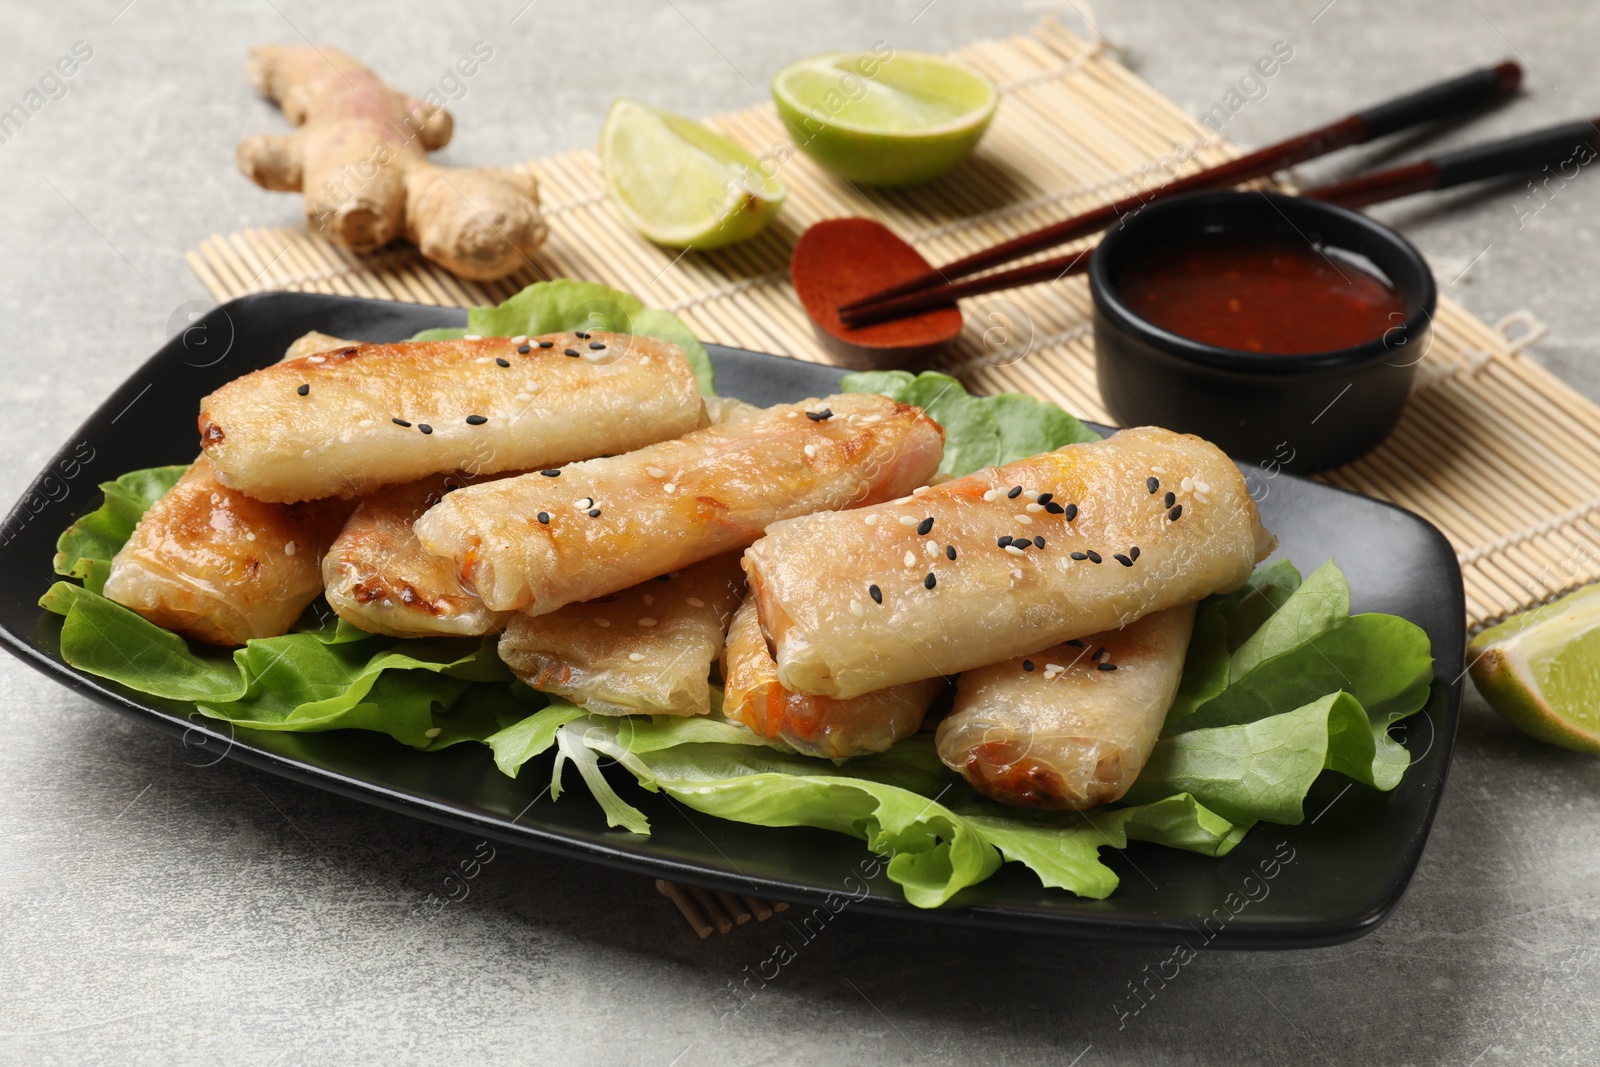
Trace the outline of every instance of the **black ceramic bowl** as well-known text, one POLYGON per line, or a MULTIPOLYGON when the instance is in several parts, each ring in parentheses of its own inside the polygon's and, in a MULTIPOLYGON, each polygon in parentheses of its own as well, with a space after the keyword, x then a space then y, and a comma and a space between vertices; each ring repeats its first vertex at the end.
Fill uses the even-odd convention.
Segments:
POLYGON ((1124 219, 1096 248, 1090 267, 1099 391, 1115 421, 1122 425, 1157 425, 1206 437, 1239 459, 1306 473, 1326 469, 1355 459, 1383 442, 1399 419, 1428 340, 1438 295, 1433 277, 1422 255, 1403 237, 1362 214, 1318 201, 1271 193, 1226 191, 1188 195, 1160 201, 1124 219), (1141 318, 1120 296, 1114 283, 1124 266, 1183 236, 1217 229, 1258 231, 1309 240, 1317 245, 1362 256, 1379 270, 1404 300, 1405 318, 1376 339, 1358 346, 1307 354, 1269 354, 1224 348, 1188 339, 1141 318))

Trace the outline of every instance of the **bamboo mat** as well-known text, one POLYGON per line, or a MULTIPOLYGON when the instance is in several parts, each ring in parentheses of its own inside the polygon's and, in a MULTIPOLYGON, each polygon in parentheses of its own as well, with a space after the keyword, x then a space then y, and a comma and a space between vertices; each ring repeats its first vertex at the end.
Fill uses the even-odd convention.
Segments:
MULTIPOLYGON (((957 53, 999 82, 1005 99, 984 142, 969 161, 935 183, 909 190, 864 190, 832 178, 797 152, 779 168, 791 195, 779 219, 756 239, 716 252, 679 255, 634 235, 607 201, 596 154, 587 148, 524 165, 539 178, 551 238, 528 269, 495 284, 466 282, 404 250, 360 259, 302 228, 255 229, 208 239, 186 259, 218 301, 262 290, 313 291, 451 306, 497 303, 533 281, 560 276, 601 281, 675 312, 704 340, 829 363, 789 285, 786 261, 797 234, 819 219, 850 214, 879 218, 936 264, 1162 181, 1160 161, 1185 144, 1195 153, 1180 174, 1237 154, 1113 59, 1104 48, 1047 19, 1028 35, 975 43, 957 53)), ((1396 433, 1379 451, 1321 478, 1326 482, 1400 504, 1428 518, 1450 538, 1464 571, 1469 621, 1475 628, 1600 576, 1600 408, 1553 376, 1498 330, 1441 299, 1432 344, 1419 369, 1418 388, 1396 433)), ((1081 277, 984 298, 967 305, 967 329, 952 348, 948 366, 978 392, 1021 391, 1044 397, 1083 417, 1108 422, 1095 382, 1087 284, 1081 277)), ((764 105, 710 119, 708 123, 760 155, 789 143, 772 106, 764 105)))

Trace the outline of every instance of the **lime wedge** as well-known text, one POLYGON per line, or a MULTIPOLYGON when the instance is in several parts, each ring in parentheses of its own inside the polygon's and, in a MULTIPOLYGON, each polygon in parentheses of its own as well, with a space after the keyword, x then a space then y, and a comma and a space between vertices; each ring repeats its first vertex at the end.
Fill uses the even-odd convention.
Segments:
POLYGON ((1512 618, 1479 634, 1468 647, 1472 678, 1485 699, 1512 724, 1535 739, 1585 752, 1600 754, 1600 585, 1594 585, 1512 618))
POLYGON ((990 79, 966 64, 936 55, 893 51, 885 47, 880 52, 823 54, 799 61, 777 73, 772 86, 777 109, 795 144, 821 166, 851 181, 872 185, 900 186, 927 181, 947 171, 973 150, 995 114, 1000 92, 990 79))
POLYGON ((613 102, 602 129, 600 148, 603 173, 613 201, 626 220, 645 237, 660 244, 678 248, 711 249, 753 236, 771 220, 785 199, 786 189, 767 166, 738 144, 689 119, 626 97, 613 102))

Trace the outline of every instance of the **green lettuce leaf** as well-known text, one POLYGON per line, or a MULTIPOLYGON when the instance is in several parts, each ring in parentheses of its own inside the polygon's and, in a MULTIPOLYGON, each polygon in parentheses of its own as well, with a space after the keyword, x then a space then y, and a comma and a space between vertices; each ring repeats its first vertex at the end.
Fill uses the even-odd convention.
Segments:
POLYGON ((911 375, 908 371, 865 371, 843 377, 840 391, 880 393, 898 401, 921 407, 946 430, 945 451, 939 472, 959 476, 992 465, 1005 464, 1070 444, 1100 439, 1098 434, 1053 404, 1020 393, 978 397, 970 395, 957 379, 935 371, 911 375))
POLYGON ((715 395, 711 362, 702 344, 677 316, 665 310, 647 308, 636 297, 597 283, 560 279, 534 283, 495 307, 471 307, 466 328, 444 328, 422 331, 411 340, 451 340, 469 333, 490 337, 530 336, 579 329, 604 330, 655 337, 679 346, 688 358, 702 394, 715 395))
POLYGON ((135 526, 144 513, 180 479, 187 469, 187 464, 134 471, 99 486, 105 496, 101 506, 74 521, 60 536, 53 565, 56 573, 81 580, 86 588, 97 593, 103 588, 111 560, 131 535, 135 526))

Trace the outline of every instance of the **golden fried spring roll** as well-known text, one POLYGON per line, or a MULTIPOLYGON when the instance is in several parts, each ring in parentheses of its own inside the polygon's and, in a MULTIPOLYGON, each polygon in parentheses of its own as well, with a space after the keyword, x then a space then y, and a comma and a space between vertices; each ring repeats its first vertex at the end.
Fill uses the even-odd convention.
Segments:
POLYGON ((703 406, 688 360, 677 347, 655 338, 597 332, 589 335, 559 334, 519 341, 506 338, 362 345, 297 358, 235 379, 203 400, 199 423, 202 446, 224 483, 265 501, 361 496, 375 488, 462 469, 481 474, 552 466, 605 453, 620 452, 681 435, 705 424, 703 406))
POLYGON ((209 461, 202 455, 162 498, 149 508, 111 564, 103 595, 163 627, 205 643, 236 646, 252 638, 284 634, 322 589, 320 558, 351 507, 343 501, 317 501, 291 505, 261 502, 217 483, 209 461))
POLYGON ((1132 785, 1155 745, 1180 681, 1195 614, 1195 605, 1187 604, 1149 614, 1117 631, 1108 631, 961 674, 952 710, 939 726, 936 740, 941 761, 964 776, 977 791, 1004 804, 1048 810, 1082 810, 1119 800, 1132 785))
POLYGON ((1239 587, 1274 546, 1237 468, 1219 449, 1197 437, 1143 427, 945 482, 904 500, 852 512, 820 513, 776 524, 746 552, 744 566, 760 608, 763 628, 775 649, 780 681, 789 689, 845 699, 921 678, 952 674, 1126 624, 1145 614, 1239 587))
POLYGON ((780 739, 801 753, 830 758, 847 758, 885 751, 896 742, 917 732, 929 705, 945 685, 942 677, 913 682, 842 701, 827 697, 802 694, 784 689, 777 680, 777 669, 761 632, 755 601, 747 598, 733 618, 723 650, 722 669, 725 684, 724 715, 767 737, 780 739))
POLYGON ((736 554, 726 554, 591 602, 573 604, 539 617, 515 614, 499 642, 500 658, 528 685, 563 697, 593 713, 613 715, 640 714, 697 715, 710 710, 709 672, 722 647, 727 625, 745 590, 736 554))
POLYGON ((491 608, 540 614, 633 586, 657 575, 752 543, 772 521, 820 510, 869 504, 907 492, 935 473, 942 454, 943 430, 920 410, 874 394, 849 394, 777 406, 637 451, 466 488, 452 493, 416 522, 416 532, 426 550, 455 558, 463 579, 491 608))
POLYGON ((336 537, 321 563, 326 599, 340 617, 363 630, 399 637, 483 635, 503 630, 510 613, 492 611, 474 594, 462 587, 451 560, 425 553, 412 530, 415 520, 448 492, 461 487, 467 481, 459 475, 444 475, 381 489, 361 501, 336 537))

